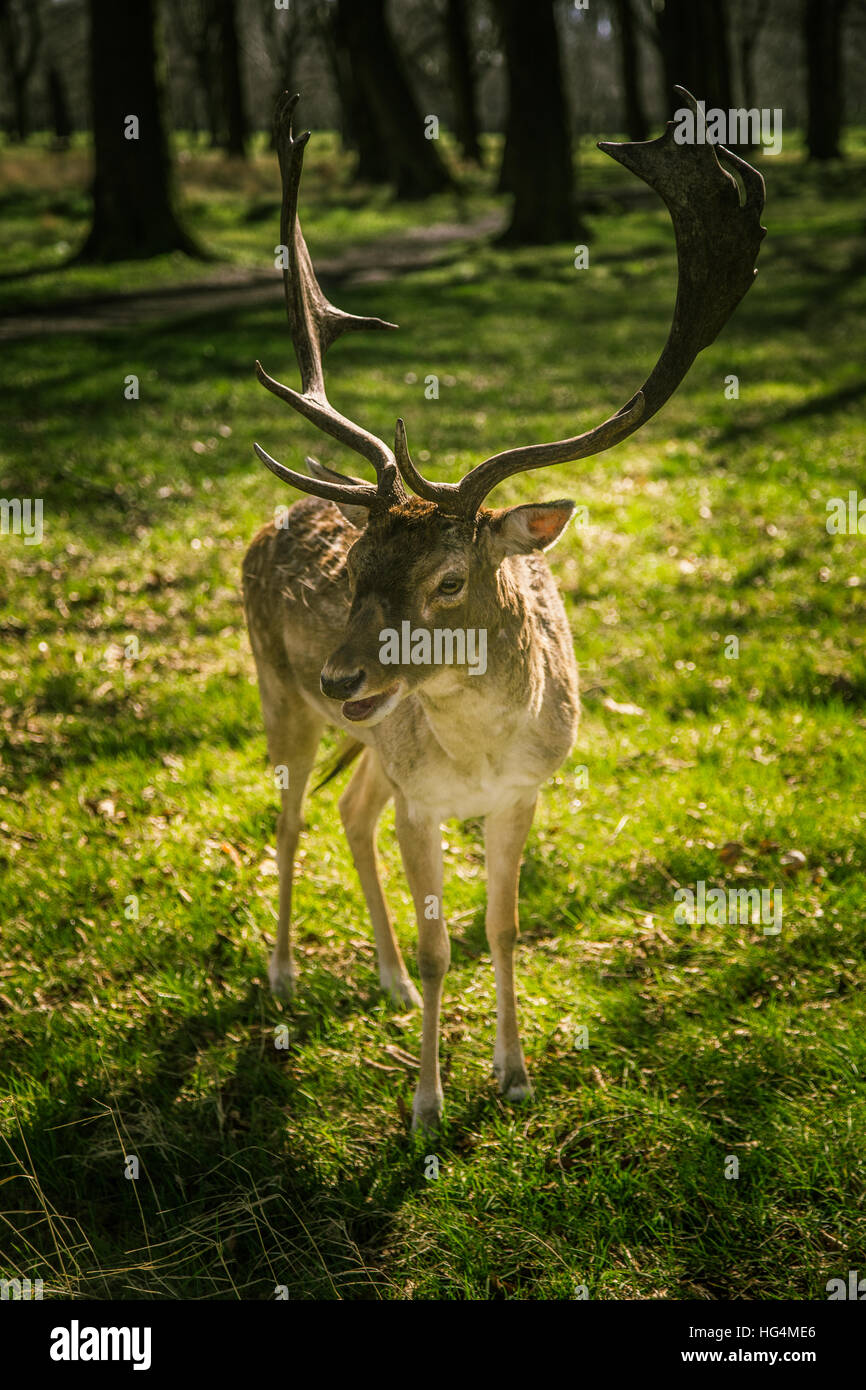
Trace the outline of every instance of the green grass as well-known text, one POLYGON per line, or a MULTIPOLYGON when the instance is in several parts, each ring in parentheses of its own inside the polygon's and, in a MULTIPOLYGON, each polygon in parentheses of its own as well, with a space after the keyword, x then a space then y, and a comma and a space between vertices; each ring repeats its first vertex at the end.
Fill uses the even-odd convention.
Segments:
MULTIPOLYGON (((454 947, 442 1022, 447 1125, 433 1146, 407 1137, 420 1023, 381 1000, 369 925, 336 812, 339 783, 311 798, 295 903, 303 987, 291 1008, 269 997, 264 966, 273 934, 275 800, 238 594, 241 553, 255 530, 288 495, 252 458, 253 438, 291 464, 310 449, 337 468, 351 461, 257 387, 253 359, 294 381, 288 334, 275 301, 123 329, 24 338, 5 344, 0 492, 45 499, 44 542, 0 537, 2 965, 0 969, 0 1276, 43 1277, 46 1296, 268 1298, 283 1284, 293 1298, 569 1298, 584 1284, 592 1298, 823 1298, 826 1279, 864 1266, 864 836, 866 832, 866 536, 828 536, 825 501, 864 488, 862 426, 866 341, 861 212, 852 196, 865 161, 817 175, 791 155, 765 161, 768 230, 755 287, 660 417, 614 452, 503 485, 497 503, 572 495, 590 514, 552 553, 587 691, 579 745, 542 794, 521 877, 520 1014, 536 1099, 515 1111, 500 1103, 488 1075, 495 1019, 478 823, 446 826, 447 903, 454 947), (675 923, 673 890, 697 882, 784 890, 784 930, 675 923), (126 374, 140 376, 141 400, 123 400, 126 374), (123 1178, 127 1154, 141 1161, 138 1182, 123 1178), (739 376, 739 400, 725 400, 725 376, 739 376), (427 1154, 440 1158, 439 1180, 424 1178, 427 1154), (740 1159, 739 1180, 725 1179, 726 1155, 740 1159), (618 714, 604 698, 645 711, 618 714)), ((574 271, 570 246, 518 253, 462 242, 434 268, 336 292, 341 306, 398 320, 400 334, 348 337, 329 359, 331 400, 386 437, 404 414, 414 457, 435 477, 451 478, 502 446, 576 433, 621 406, 650 367, 667 334, 676 276, 668 216, 650 202, 625 216, 603 201, 629 178, 599 155, 585 154, 585 183, 602 198, 591 219, 590 271, 574 271), (427 374, 440 376, 440 399, 424 400, 427 374)), ((314 256, 455 214, 452 204, 407 210, 328 181, 329 145, 305 187, 305 225, 314 256)), ((274 203, 274 167, 262 154, 236 194, 202 155, 194 227, 230 264, 270 264, 276 219, 244 220, 255 199, 274 203)), ((25 271, 82 233, 87 208, 75 174, 51 211, 49 156, 29 149, 8 254, 25 271)), ((28 311, 74 296, 189 280, 214 269, 175 262, 43 274, 3 286, 7 307, 28 311)), ((381 840, 402 946, 414 958, 411 908, 388 815, 381 840)), ((475 207, 496 205, 479 185, 475 207)))

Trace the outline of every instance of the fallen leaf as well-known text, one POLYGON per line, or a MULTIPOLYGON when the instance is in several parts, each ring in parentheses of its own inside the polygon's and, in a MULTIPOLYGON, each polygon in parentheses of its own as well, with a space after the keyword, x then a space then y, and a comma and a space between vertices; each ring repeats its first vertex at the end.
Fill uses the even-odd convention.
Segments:
POLYGON ((620 703, 614 700, 610 697, 605 697, 602 701, 603 707, 613 713, 630 716, 641 716, 645 714, 645 710, 637 705, 629 703, 620 703))
POLYGON ((785 852, 780 859, 780 863, 785 869, 788 875, 792 877, 806 867, 807 861, 805 854, 801 850, 792 849, 785 852))
POLYGON ((730 841, 724 844, 718 851, 719 857, 724 864, 733 864, 737 862, 744 849, 743 843, 730 841))
POLYGON ((240 870, 243 866, 241 857, 236 848, 228 842, 224 841, 219 846, 220 850, 229 856, 236 868, 240 870))
POLYGON ((750 755, 752 759, 762 765, 768 765, 777 760, 778 755, 765 753, 760 745, 756 745, 752 750, 750 755))

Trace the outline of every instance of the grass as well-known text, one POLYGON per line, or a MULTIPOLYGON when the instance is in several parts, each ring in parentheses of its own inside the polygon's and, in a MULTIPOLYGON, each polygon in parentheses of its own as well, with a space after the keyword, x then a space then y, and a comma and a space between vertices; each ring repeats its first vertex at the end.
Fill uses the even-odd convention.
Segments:
MULTIPOLYGON (((490 1079, 495 993, 483 932, 484 888, 478 823, 444 827, 453 957, 442 1022, 447 1124, 434 1146, 407 1137, 420 1023, 380 998, 370 929, 335 810, 340 783, 311 798, 295 907, 303 988, 291 1008, 269 997, 264 966, 275 926, 275 800, 238 594, 242 549, 286 493, 252 458, 253 438, 291 464, 311 447, 333 467, 348 460, 257 387, 253 359, 294 381, 280 299, 119 328, 21 338, 4 345, 1 494, 45 499, 44 542, 0 537, 3 963, 0 967, 0 1277, 43 1277, 46 1297, 273 1298, 465 1299, 630 1298, 823 1298, 826 1280, 864 1266, 864 834, 866 830, 865 537, 827 534, 826 501, 863 487, 864 258, 855 188, 866 162, 815 174, 792 154, 765 161, 768 230, 755 287, 660 417, 614 452, 503 485, 498 504, 572 494, 589 515, 550 555, 571 619, 587 700, 578 746, 542 794, 522 873, 519 1009, 536 1099, 515 1111, 500 1103, 490 1079), (673 890, 698 882, 783 889, 784 929, 676 923, 673 890), (140 400, 123 399, 127 374, 140 377, 140 400), (139 1159, 138 1181, 124 1178, 126 1155, 139 1159)), ((335 292, 341 306, 398 320, 400 334, 346 338, 330 359, 331 398, 386 437, 403 413, 414 456, 435 477, 451 478, 502 446, 578 432, 620 407, 649 368, 667 333, 676 278, 668 216, 651 202, 622 216, 614 198, 629 176, 587 153, 584 180, 598 195, 587 271, 574 270, 572 247, 507 253, 484 242, 459 242, 435 267, 335 292), (428 374, 440 376, 439 400, 423 395, 428 374)), ((193 154, 182 168, 194 229, 231 265, 269 264, 275 232, 274 166, 263 153, 237 187, 211 158, 193 154)), ((3 196, 14 203, 8 269, 31 270, 83 231, 82 155, 62 189, 46 152, 25 150, 3 196)), ((454 204, 408 210, 345 188, 332 147, 312 144, 305 224, 314 256, 448 216, 454 204)), ((6 310, 48 312, 67 297, 178 283, 215 270, 175 262, 42 273, 4 285, 6 310)), ((381 841, 402 946, 414 958, 411 908, 388 815, 381 841)), ((479 183, 473 209, 497 205, 479 183)))

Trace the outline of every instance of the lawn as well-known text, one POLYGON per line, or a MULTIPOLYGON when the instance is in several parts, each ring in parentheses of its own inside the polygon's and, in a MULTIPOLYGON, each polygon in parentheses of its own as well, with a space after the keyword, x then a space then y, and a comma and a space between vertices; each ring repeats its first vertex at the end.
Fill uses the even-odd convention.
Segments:
MULTIPOLYGON (((827 533, 827 501, 865 490, 862 417, 866 337, 862 143, 846 166, 815 173, 793 152, 761 162, 769 189, 757 282, 717 342, 699 358, 674 400, 643 430, 609 453, 503 484, 495 504, 572 495, 588 512, 550 554, 571 620, 586 702, 574 754, 542 792, 522 871, 518 1009, 536 1098, 515 1110, 499 1101, 491 1077, 495 987, 484 935, 483 856, 478 822, 444 826, 453 961, 442 1014, 446 1126, 433 1144, 407 1135, 421 1024, 380 996, 371 931, 336 809, 346 774, 310 799, 295 904, 302 986, 291 1006, 269 997, 265 966, 275 927, 275 793, 239 598, 242 553, 257 528, 293 496, 254 460, 253 439, 291 465, 309 451, 338 469, 353 461, 256 384, 252 362, 296 381, 280 296, 177 307, 132 324, 6 335, 0 413, 0 494, 44 499, 44 540, 0 535, 0 852, 3 947, 0 975, 0 1277, 42 1277, 46 1297, 250 1299, 426 1299, 825 1298, 825 1281, 864 1266, 864 839, 866 835, 866 536, 827 533), (676 921, 675 890, 698 883, 783 891, 783 929, 676 921)), ((453 479, 498 448, 576 433, 619 409, 647 373, 666 337, 676 284, 671 223, 651 195, 622 211, 616 194, 636 181, 587 147, 589 269, 575 270, 573 246, 505 252, 485 237, 455 237, 429 265, 336 277, 327 284, 341 307, 398 321, 399 334, 348 336, 328 358, 331 401, 386 438, 402 413, 415 459, 432 477, 453 479)), ((181 164, 188 219, 216 259, 61 270, 87 223, 83 152, 66 166, 36 147, 8 164, 3 191, 6 312, 47 318, 66 301, 99 318, 93 294, 155 291, 273 265, 277 203, 274 159, 263 149, 243 177, 196 151, 181 164)), ((460 198, 407 208, 350 187, 332 140, 312 141, 301 210, 312 255, 334 258, 434 223, 474 220, 501 206, 480 179, 460 198)), ((380 839, 401 943, 414 972, 414 919, 388 812, 380 839)))

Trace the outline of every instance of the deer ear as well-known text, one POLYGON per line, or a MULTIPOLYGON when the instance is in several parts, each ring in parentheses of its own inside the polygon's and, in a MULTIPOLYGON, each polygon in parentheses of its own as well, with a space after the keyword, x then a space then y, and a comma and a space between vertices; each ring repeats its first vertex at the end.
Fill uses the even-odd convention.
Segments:
POLYGON ((348 522, 358 530, 361 531, 366 528, 370 515, 370 509, 365 507, 346 504, 339 502, 334 503, 348 522))
MULTIPOLYGON (((344 484, 349 483, 354 485, 363 486, 360 480, 350 475, 341 475, 329 469, 311 456, 306 456, 305 461, 307 469, 311 476, 324 480, 344 484)), ((364 530, 369 519, 370 512, 368 507, 334 502, 348 522, 359 530, 364 530)))
POLYGON ((489 523, 490 530, 495 542, 503 555, 524 554, 547 549, 556 542, 574 512, 575 502, 565 499, 547 503, 524 505, 494 511, 489 523))

